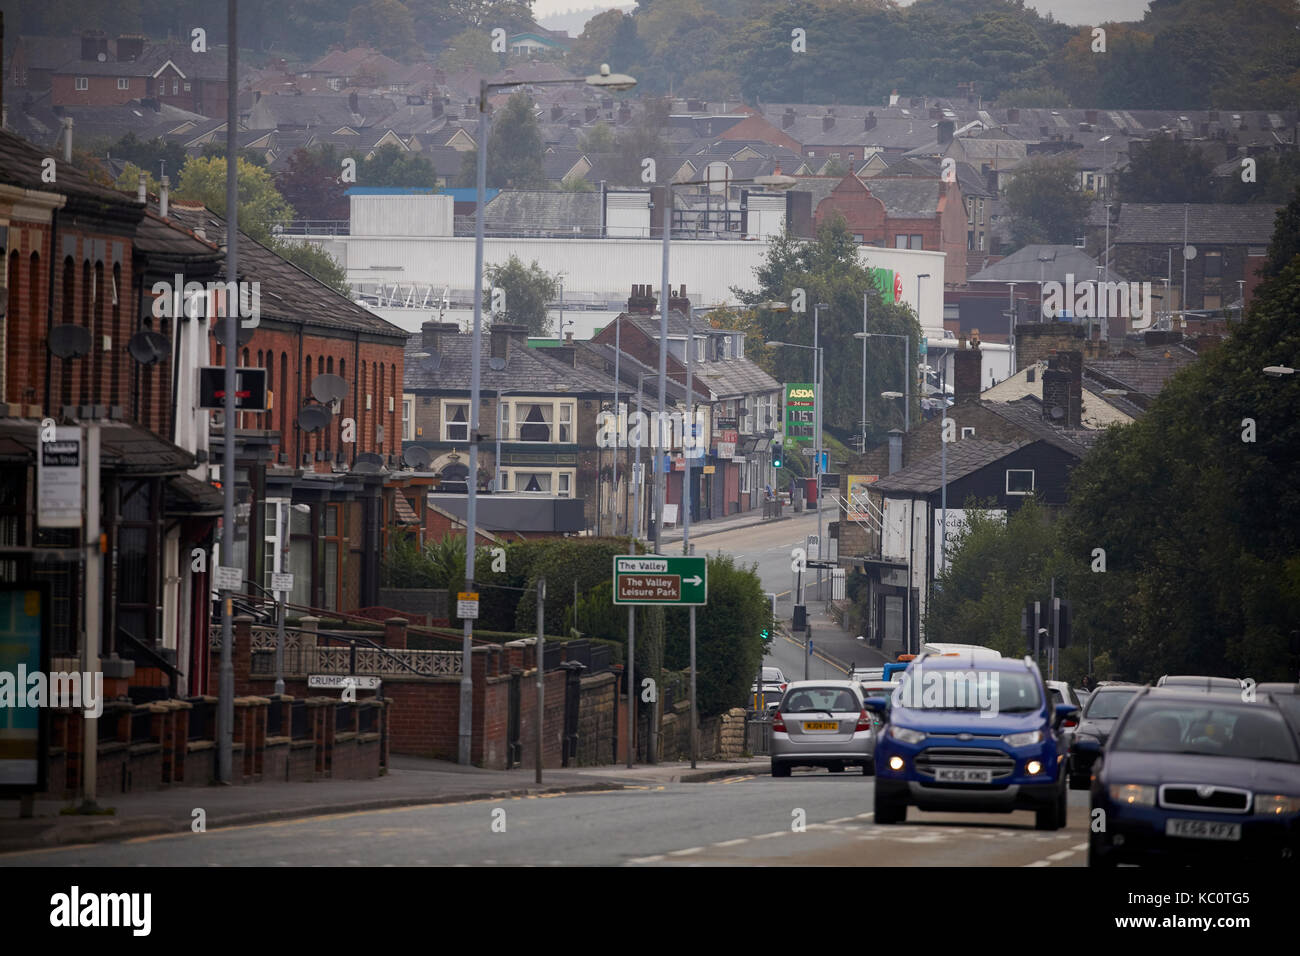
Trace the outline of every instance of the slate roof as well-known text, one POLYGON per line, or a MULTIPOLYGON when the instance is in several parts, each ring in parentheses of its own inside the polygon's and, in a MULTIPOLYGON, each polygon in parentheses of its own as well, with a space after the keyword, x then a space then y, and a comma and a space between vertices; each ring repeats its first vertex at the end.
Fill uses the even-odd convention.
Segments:
POLYGON ((146 45, 140 56, 133 61, 120 61, 111 57, 102 62, 81 60, 79 55, 58 65, 53 72, 60 75, 153 77, 169 60, 186 79, 226 80, 226 57, 215 52, 203 53, 193 52, 189 44, 146 45))
POLYGON ((358 96, 358 111, 354 114, 351 109, 350 98, 347 94, 309 94, 305 95, 264 95, 254 103, 250 111, 249 125, 261 128, 278 128, 282 126, 297 126, 311 128, 324 128, 327 133, 344 126, 355 128, 375 124, 394 111, 395 105, 386 97, 374 95, 358 96))
MULTIPOLYGON (((641 384, 644 395, 657 401, 657 368, 642 363, 633 356, 625 351, 618 362, 620 389, 620 396, 635 392, 639 375, 644 373, 645 377, 641 384)), ((615 348, 611 345, 586 340, 573 342, 579 348, 601 357, 605 363, 611 385, 611 395, 616 352, 615 348)), ((680 384, 668 375, 665 391, 669 400, 675 403, 681 403, 685 401, 686 390, 684 384, 680 384)))
MULTIPOLYGON (((1005 457, 1014 451, 1034 442, 1028 441, 1006 443, 971 438, 949 443, 946 456, 946 477, 949 485, 1005 457)), ((943 465, 940 453, 936 453, 873 483, 871 490, 885 494, 910 495, 925 495, 938 492, 943 484, 943 465)))
POLYGON ((0 183, 17 186, 37 192, 63 194, 119 207, 122 212, 133 212, 142 209, 133 196, 93 182, 78 168, 62 161, 61 155, 52 157, 55 161, 55 183, 45 182, 42 175, 47 154, 13 133, 0 130, 0 183))
POLYGON ((1087 364, 1094 377, 1104 382, 1108 379, 1118 384, 1113 386, 1107 384, 1103 387, 1122 387, 1141 394, 1151 396, 1158 394, 1173 376, 1190 362, 1181 358, 1174 358, 1175 352, 1171 348, 1170 359, 1126 357, 1111 359, 1090 360, 1087 364))
MULTIPOLYGON (((264 246, 247 236, 241 231, 239 235, 239 272, 245 280, 259 282, 261 291, 260 307, 263 316, 311 326, 361 332, 399 339, 406 338, 406 332, 338 293, 264 246)), ((169 207, 170 217, 191 231, 201 226, 209 236, 223 243, 227 226, 224 219, 206 208, 197 208, 174 200, 169 207)), ((225 277, 223 254, 220 276, 225 277)))
POLYGON ((895 219, 926 219, 935 217, 940 197, 940 180, 902 178, 894 179, 877 177, 863 181, 871 193, 882 202, 889 217, 895 219))
MULTIPOLYGON (((135 248, 150 255, 190 259, 204 259, 214 262, 224 262, 224 257, 214 243, 198 239, 188 227, 162 219, 150 208, 146 208, 146 214, 137 227, 133 243, 135 248)), ((156 197, 151 197, 150 205, 156 207, 156 197)))
MULTIPOLYGON (((529 390, 541 393, 557 392, 559 384, 567 385, 566 395, 597 394, 613 394, 613 381, 595 370, 581 365, 573 367, 549 355, 546 350, 530 348, 516 349, 513 344, 505 367, 499 370, 492 368, 488 359, 490 336, 484 331, 480 384, 485 395, 496 390, 529 390)), ((472 334, 444 334, 441 338, 442 350, 430 359, 416 358, 417 354, 425 351, 421 331, 408 336, 405 348, 404 387, 409 391, 468 393, 471 388, 472 334)))
POLYGON ((1031 438, 1044 440, 1081 459, 1101 434, 1097 429, 1069 428, 1056 425, 1043 419, 1043 408, 1041 400, 1034 396, 1028 396, 1009 402, 981 402, 982 407, 1024 430, 1031 438))
POLYGON ((707 383, 711 391, 722 399, 748 394, 779 390, 781 385, 753 361, 746 358, 731 358, 726 360, 693 363, 695 380, 707 383))
POLYGON ((1143 204, 1123 203, 1120 208, 1117 225, 1113 225, 1111 232, 1112 243, 1121 244, 1151 243, 1158 244, 1181 243, 1184 235, 1184 208, 1187 214, 1187 238, 1190 243, 1258 244, 1265 245, 1271 241, 1275 228, 1275 217, 1279 207, 1265 204, 1176 204, 1143 204))
MULTIPOLYGON (((1070 245, 1031 244, 970 277, 969 282, 1009 282, 1037 284, 1040 280, 1065 282, 1068 275, 1073 274, 1076 283, 1096 280, 1099 263, 1083 250, 1070 245), (1054 255, 1056 259, 1040 264, 1037 258, 1054 255)), ((1128 281, 1112 268, 1105 276, 1106 281, 1128 281)))

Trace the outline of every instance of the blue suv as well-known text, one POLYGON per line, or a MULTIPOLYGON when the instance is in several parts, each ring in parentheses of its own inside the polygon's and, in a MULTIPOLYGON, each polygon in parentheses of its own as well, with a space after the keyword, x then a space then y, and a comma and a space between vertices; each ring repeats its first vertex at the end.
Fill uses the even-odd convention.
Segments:
POLYGON ((869 699, 865 706, 889 718, 876 743, 875 822, 883 825, 904 822, 909 805, 929 811, 1008 812, 1033 809, 1038 830, 1058 830, 1067 824, 1067 795, 1066 752, 1057 735, 1062 721, 1079 709, 1073 705, 1053 704, 1033 659, 924 655, 911 662, 891 700, 869 699))

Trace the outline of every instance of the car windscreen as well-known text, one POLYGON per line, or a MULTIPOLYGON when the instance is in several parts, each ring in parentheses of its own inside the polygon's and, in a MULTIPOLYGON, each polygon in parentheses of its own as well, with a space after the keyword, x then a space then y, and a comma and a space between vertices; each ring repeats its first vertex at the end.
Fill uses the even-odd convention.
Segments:
POLYGON ((907 709, 956 711, 997 711, 1005 713, 1025 713, 1040 710, 1043 700, 1039 682, 1035 675, 1027 671, 987 670, 976 667, 969 669, 927 667, 914 665, 901 675, 898 687, 893 694, 894 705, 907 709))
POLYGON ((1138 688, 1128 690, 1117 691, 1097 690, 1089 701, 1082 717, 1095 720, 1102 719, 1117 719, 1138 688))
POLYGON ((782 702, 781 712, 791 714, 817 712, 858 712, 861 708, 856 696, 848 689, 832 687, 807 687, 790 691, 782 702))
POLYGON ((1294 762, 1299 759, 1294 735, 1277 710, 1261 705, 1226 705, 1218 702, 1208 703, 1143 701, 1136 703, 1113 746, 1118 751, 1192 754, 1294 762))
POLYGON ((762 680, 766 682, 774 682, 779 683, 784 681, 784 677, 780 669, 775 667, 764 667, 762 670, 762 680))

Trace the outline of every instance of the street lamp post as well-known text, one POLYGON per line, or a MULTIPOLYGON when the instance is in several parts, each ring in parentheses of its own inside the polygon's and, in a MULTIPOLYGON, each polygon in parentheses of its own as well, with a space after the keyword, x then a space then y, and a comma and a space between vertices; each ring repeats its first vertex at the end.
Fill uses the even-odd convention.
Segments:
MULTIPOLYGON (((814 471, 817 491, 818 543, 817 561, 821 561, 823 552, 822 547, 822 522, 820 489, 821 457, 821 419, 820 414, 821 400, 820 396, 824 349, 818 345, 811 346, 781 341, 771 341, 766 344, 771 347, 789 347, 814 350, 814 454, 815 458, 814 471)), ((818 312, 825 304, 817 304, 814 308, 815 325, 814 330, 814 341, 818 341, 818 312)), ((821 568, 818 566, 818 599, 822 598, 821 583, 821 568)))
POLYGON ((904 432, 910 431, 910 380, 911 372, 910 368, 912 355, 910 334, 884 333, 863 333, 854 333, 854 338, 865 339, 875 337, 886 337, 902 339, 905 344, 906 353, 905 359, 904 392, 900 395, 905 399, 904 416, 904 432))
MULTIPOLYGON (((475 235, 474 309, 471 354, 471 404, 469 430, 470 471, 467 483, 466 535, 467 539, 465 585, 467 591, 473 592, 477 538, 476 526, 479 408, 481 399, 480 370, 482 339, 482 296, 486 197, 487 103, 489 91, 525 85, 551 85, 584 82, 588 85, 613 90, 626 90, 635 85, 637 81, 628 75, 612 74, 607 64, 601 64, 600 72, 582 79, 574 78, 493 83, 481 80, 478 103, 475 235)), ((458 763, 471 763, 473 692, 471 659, 473 618, 465 618, 463 626, 458 737, 458 763)), ((232 371, 228 375, 227 390, 230 395, 234 386, 232 371)), ((233 154, 234 133, 232 124, 230 155, 233 154)), ((233 329, 228 336, 229 341, 234 342, 233 329)))

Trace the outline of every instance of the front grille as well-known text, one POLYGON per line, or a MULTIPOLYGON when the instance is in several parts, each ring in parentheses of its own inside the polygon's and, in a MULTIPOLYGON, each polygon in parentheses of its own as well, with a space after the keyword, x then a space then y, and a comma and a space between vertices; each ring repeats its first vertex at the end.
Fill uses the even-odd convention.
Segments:
POLYGON ((1208 812, 1247 813, 1251 805, 1251 792, 1243 789, 1213 785, 1207 785, 1202 789, 1193 784, 1161 785, 1159 792, 1159 803, 1162 808, 1194 810, 1208 812), (1200 791, 1204 789, 1204 796, 1200 791))
POLYGON ((990 769, 994 780, 1012 775, 1015 768, 1015 759, 1004 752, 990 749, 929 747, 921 751, 915 759, 916 769, 922 773, 933 775, 935 769, 941 767, 947 768, 990 769))

